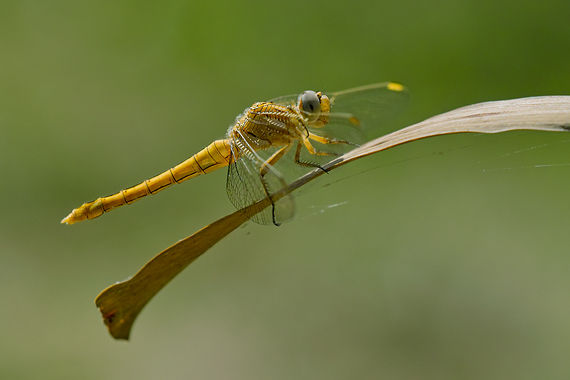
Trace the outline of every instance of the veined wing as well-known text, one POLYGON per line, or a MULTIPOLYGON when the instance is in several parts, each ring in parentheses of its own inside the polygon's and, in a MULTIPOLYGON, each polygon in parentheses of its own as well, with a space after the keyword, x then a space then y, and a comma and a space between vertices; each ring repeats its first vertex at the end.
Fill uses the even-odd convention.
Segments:
POLYGON ((381 128, 382 124, 399 114, 404 110, 409 101, 409 95, 406 88, 401 84, 393 82, 387 82, 363 86, 330 94, 325 94, 329 97, 331 105, 331 114, 346 114, 356 118, 359 122, 360 126, 371 132, 381 128))
MULTIPOLYGON (((403 85, 393 82, 384 82, 332 93, 325 93, 330 100, 330 110, 327 124, 321 128, 309 128, 311 132, 324 137, 349 141, 357 144, 361 144, 369 139, 389 132, 385 127, 385 123, 401 113, 406 107, 409 102, 409 95, 407 90, 403 85)), ((273 103, 297 107, 299 95, 289 95, 273 99, 273 103)))
POLYGON ((289 95, 281 96, 270 100, 268 101, 277 104, 288 106, 297 106, 298 104, 298 99, 300 95, 298 94, 291 94, 293 95, 289 95))
MULTIPOLYGON (((266 172, 261 176, 262 165, 265 161, 252 146, 246 137, 239 131, 231 140, 232 159, 228 169, 227 184, 226 188, 229 199, 237 209, 241 209, 257 202, 273 194, 287 185, 282 175, 271 165, 267 166, 266 172)), ((269 207, 256 214, 248 215, 250 219, 257 223, 266 225, 273 224, 278 225, 292 218, 295 212, 294 202, 290 194, 276 201, 269 207)))
POLYGON ((328 94, 330 101, 330 112, 328 124, 321 128, 310 128, 313 133, 330 138, 345 140, 358 144, 365 143, 368 139, 391 132, 386 127, 386 122, 398 115, 405 109, 409 102, 409 94, 403 85, 392 82, 388 82, 364 86, 328 94))

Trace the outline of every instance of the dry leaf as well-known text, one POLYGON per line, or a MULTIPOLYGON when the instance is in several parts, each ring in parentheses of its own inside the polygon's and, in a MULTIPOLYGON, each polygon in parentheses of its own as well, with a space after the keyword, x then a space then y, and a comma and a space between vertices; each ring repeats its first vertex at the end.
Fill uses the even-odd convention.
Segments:
MULTIPOLYGON (((405 143, 423 138, 446 134, 470 132, 481 133, 496 133, 515 130, 570 131, 570 96, 544 96, 503 101, 487 102, 464 107, 439 115, 371 141, 333 160, 324 166, 327 172, 356 159, 405 143)), ((134 321, 139 313, 155 294, 195 259, 235 229, 248 220, 245 213, 257 212, 271 205, 269 199, 264 199, 256 204, 227 216, 205 227, 189 237, 180 241, 157 255, 150 261, 131 279, 108 287, 97 297, 95 301, 112 336, 117 339, 128 339, 134 321)), ((278 199, 325 173, 318 168, 306 174, 272 197, 278 199)))

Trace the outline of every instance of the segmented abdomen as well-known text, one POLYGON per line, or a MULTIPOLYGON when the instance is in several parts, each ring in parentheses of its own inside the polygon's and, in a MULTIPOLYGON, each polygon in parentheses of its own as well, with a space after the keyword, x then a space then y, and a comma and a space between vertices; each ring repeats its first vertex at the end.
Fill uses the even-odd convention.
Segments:
POLYGON ((97 199, 86 203, 72 211, 61 223, 71 224, 88 219, 96 218, 104 213, 126 204, 130 204, 149 195, 153 195, 166 188, 176 183, 179 183, 199 175, 208 173, 222 167, 226 166, 230 163, 231 155, 230 141, 226 139, 224 140, 217 140, 213 142, 205 148, 185 161, 174 167, 137 185, 123 190, 115 194, 97 199))

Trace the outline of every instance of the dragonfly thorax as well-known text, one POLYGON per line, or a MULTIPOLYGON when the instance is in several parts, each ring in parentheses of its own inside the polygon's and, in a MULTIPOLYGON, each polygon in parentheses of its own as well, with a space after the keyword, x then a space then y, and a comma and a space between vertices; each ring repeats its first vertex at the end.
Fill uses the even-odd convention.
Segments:
POLYGON ((287 145, 292 141, 299 139, 301 135, 307 135, 306 120, 296 107, 285 106, 268 102, 257 102, 245 111, 230 130, 230 134, 238 133, 243 135, 254 144, 253 148, 257 150, 265 147, 287 145))

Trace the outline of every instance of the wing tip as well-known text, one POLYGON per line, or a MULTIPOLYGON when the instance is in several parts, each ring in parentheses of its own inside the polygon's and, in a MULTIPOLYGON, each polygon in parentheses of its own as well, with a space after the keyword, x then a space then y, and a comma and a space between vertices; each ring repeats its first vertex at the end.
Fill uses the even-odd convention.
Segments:
POLYGON ((405 90, 405 86, 400 83, 396 82, 390 82, 387 84, 387 88, 392 91, 401 92, 405 90))

